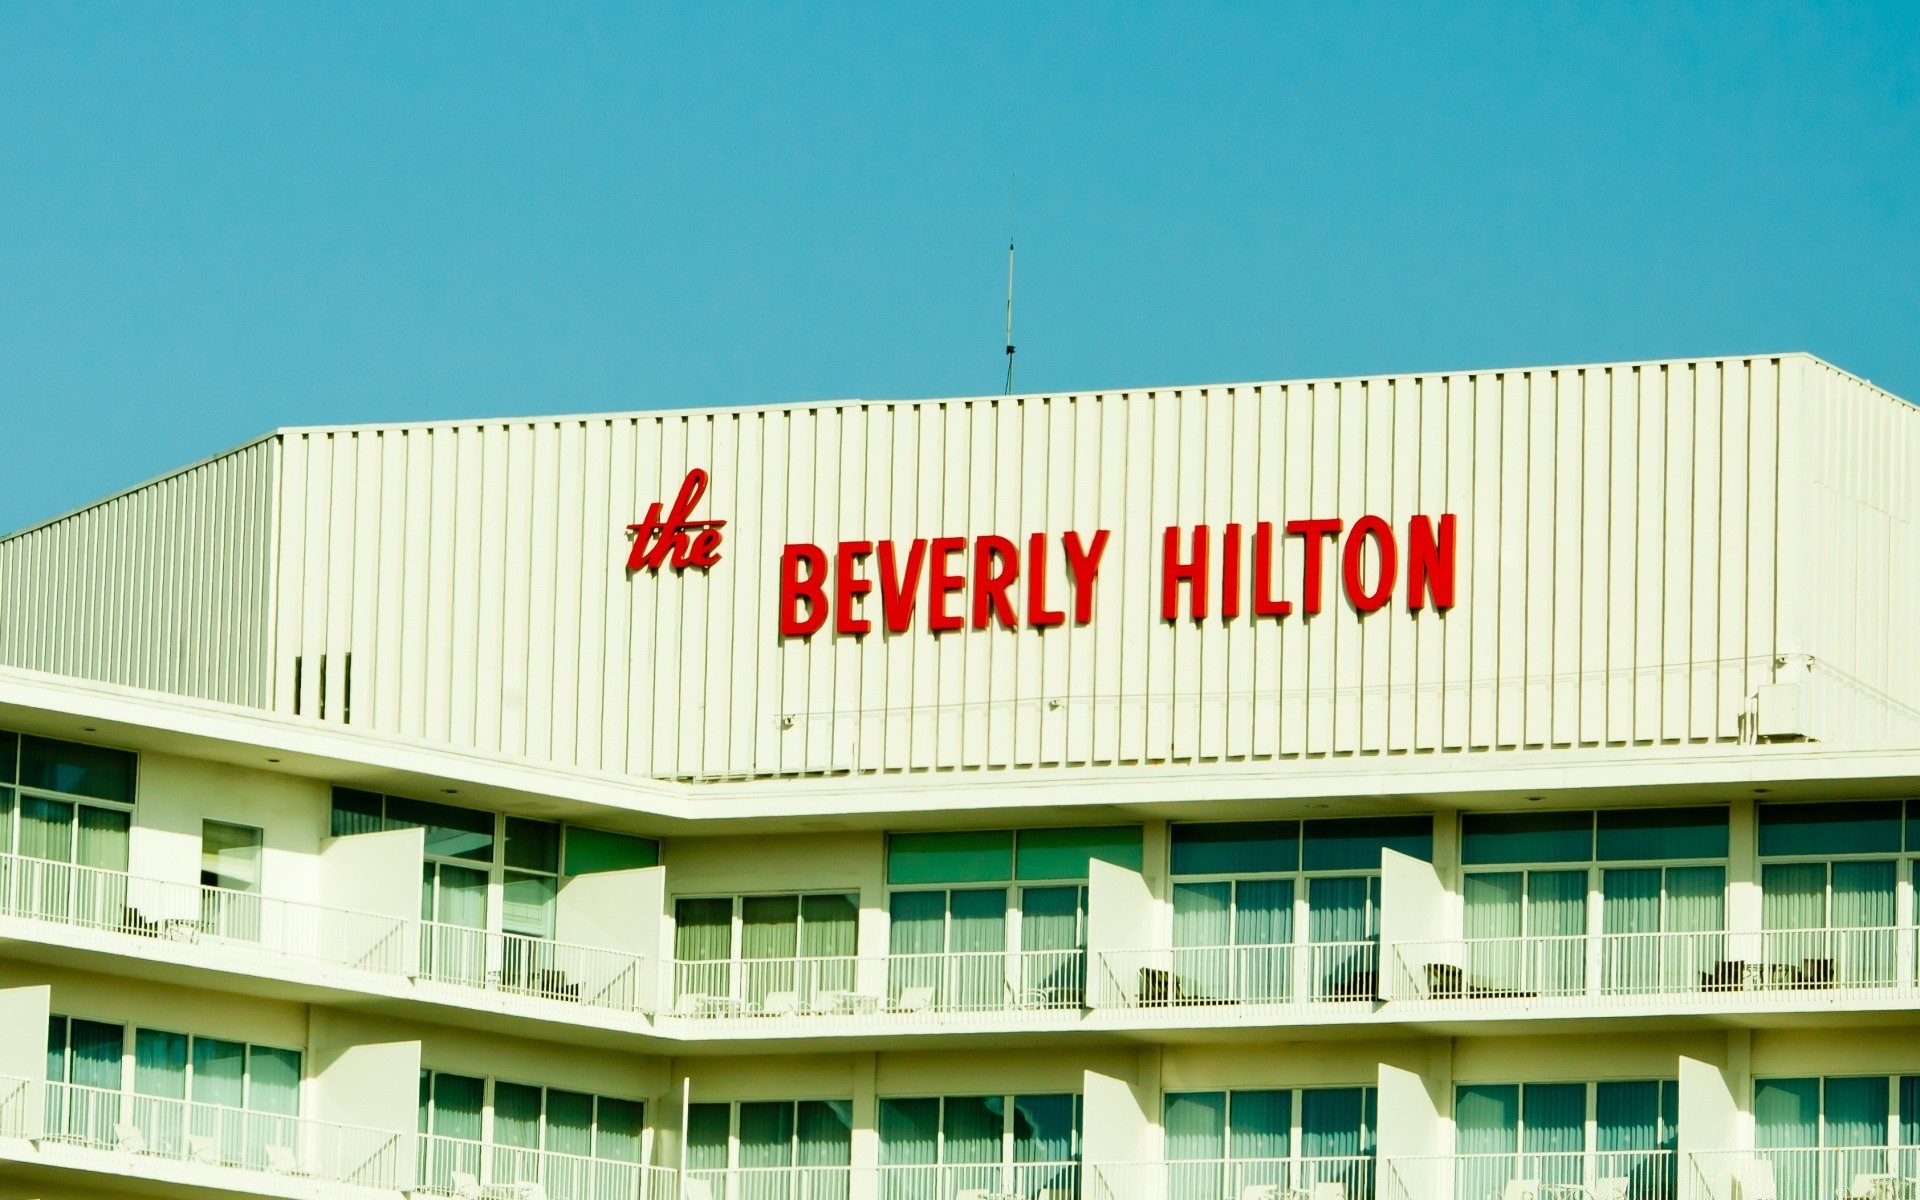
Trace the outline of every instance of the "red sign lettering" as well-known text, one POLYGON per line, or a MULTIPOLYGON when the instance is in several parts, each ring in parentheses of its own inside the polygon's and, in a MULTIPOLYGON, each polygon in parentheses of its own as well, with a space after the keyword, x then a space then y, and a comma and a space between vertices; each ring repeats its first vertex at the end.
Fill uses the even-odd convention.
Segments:
POLYGON ((705 469, 695 468, 688 472, 669 512, 663 519, 661 502, 655 500, 642 523, 627 526, 634 539, 626 565, 627 571, 656 570, 668 564, 677 572, 691 566, 704 570, 718 563, 724 520, 693 520, 691 515, 707 488, 709 477, 705 469))

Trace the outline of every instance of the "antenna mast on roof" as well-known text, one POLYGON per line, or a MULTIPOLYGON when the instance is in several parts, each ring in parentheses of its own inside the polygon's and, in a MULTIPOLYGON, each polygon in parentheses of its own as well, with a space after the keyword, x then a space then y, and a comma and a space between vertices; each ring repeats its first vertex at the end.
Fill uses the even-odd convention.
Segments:
POLYGON ((1015 348, 1012 337, 1015 239, 1017 173, 1010 178, 1009 252, 1005 336, 1005 348, 1007 367, 1006 392, 1009 396, 1013 394, 1013 381, 1015 348))

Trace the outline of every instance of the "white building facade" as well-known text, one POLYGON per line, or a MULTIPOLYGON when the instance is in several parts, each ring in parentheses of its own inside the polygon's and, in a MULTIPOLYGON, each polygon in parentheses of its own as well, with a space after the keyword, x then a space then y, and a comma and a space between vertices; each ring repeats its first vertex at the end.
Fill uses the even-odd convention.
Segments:
POLYGON ((1920 1194, 1920 650, 1904 611, 1920 582, 1920 411, 1812 357, 1777 356, 1114 392, 281 431, 0 541, 0 1198, 136 1195, 582 1200, 1893 1200, 1920 1194))

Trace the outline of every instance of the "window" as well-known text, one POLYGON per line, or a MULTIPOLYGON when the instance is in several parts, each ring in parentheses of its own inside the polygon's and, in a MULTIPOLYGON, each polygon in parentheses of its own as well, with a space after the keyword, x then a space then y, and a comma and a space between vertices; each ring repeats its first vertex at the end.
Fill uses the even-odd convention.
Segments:
POLYGON ((136 1144, 142 1152, 259 1169, 268 1167, 268 1148, 296 1144, 303 1056, 300 1051, 148 1028, 132 1029, 131 1094, 123 1094, 128 1027, 56 1015, 49 1023, 47 1075, 56 1086, 48 1092, 49 1125, 86 1144, 123 1150, 136 1144))
POLYGON ((1300 821, 1175 824, 1172 828, 1170 862, 1173 879, 1173 979, 1142 978, 1142 987, 1168 1001, 1282 1003, 1294 1000, 1368 1000, 1378 995, 1378 918, 1382 853, 1391 850, 1430 861, 1432 819, 1421 816, 1300 821))
POLYGON ((1013 1002, 1029 1007, 1080 1007, 1085 989, 1086 886, 1092 860, 1138 870, 1142 862, 1141 828, 1130 826, 1046 830, 893 834, 888 841, 887 875, 890 885, 889 1002, 919 1003, 941 1010, 1001 1010, 1013 1002))
POLYGON ((45 919, 118 929, 127 916, 128 837, 132 812, 136 758, 128 752, 13 733, 0 733, 0 850, 10 850, 21 859, 9 880, 13 912, 45 919))
POLYGON ((1678 1093, 1675 1080, 1577 1083, 1477 1084, 1456 1087, 1456 1195, 1502 1194, 1509 1180, 1531 1180, 1551 1186, 1582 1187, 1603 1192, 1602 1181, 1626 1181, 1625 1195, 1642 1199, 1675 1195, 1678 1093))
POLYGON ((1466 951, 1465 979, 1452 983, 1453 993, 1484 996, 1578 996, 1593 987, 1606 994, 1698 990, 1720 970, 1725 956, 1725 903, 1728 809, 1713 807, 1469 814, 1462 819, 1466 951), (1598 931, 1590 922, 1597 907, 1598 931))
POLYGON ((547 943, 557 936, 556 911, 563 862, 581 867, 574 875, 658 865, 658 844, 645 839, 449 805, 338 787, 333 788, 331 834, 336 837, 407 828, 423 829, 420 959, 421 974, 431 979, 483 987, 497 981, 502 988, 562 998, 578 996, 578 981, 569 981, 547 943))
POLYGON ((976 1191, 988 1194, 1079 1197, 1081 1098, 1074 1093, 880 1099, 878 1106, 882 1200, 924 1200, 976 1191))
POLYGON ((1755 1081, 1754 1113, 1757 1145, 1763 1157, 1772 1162, 1779 1195, 1788 1200, 1849 1194, 1854 1181, 1862 1175, 1889 1175, 1910 1179, 1920 1168, 1920 1076, 1870 1076, 1862 1077, 1763 1078, 1755 1081))
POLYGON ((708 1016, 747 1013, 785 1014, 835 1011, 855 989, 858 896, 850 893, 678 898, 675 903, 676 992, 684 1015, 708 1016))
POLYGON ((1895 984, 1897 891, 1905 823, 1900 801, 1810 804, 1761 804, 1758 809, 1762 896, 1761 962, 1742 967, 1748 982, 1771 987, 1886 987, 1895 984))
POLYGON ((485 1187, 507 1190, 539 1185, 552 1200, 590 1200, 601 1195, 638 1193, 644 1149, 644 1106, 641 1101, 424 1069, 419 1079, 420 1184, 436 1191, 456 1193, 455 1174, 470 1176, 485 1187))
POLYGON ((261 929, 260 893, 262 882, 261 857, 263 837, 261 829, 207 819, 203 821, 201 877, 201 892, 201 929, 225 937, 257 942, 261 929))
POLYGON ((1292 1191, 1311 1192, 1320 1184, 1341 1183, 1348 1200, 1368 1200, 1372 1197, 1376 1090, 1358 1087, 1168 1093, 1163 1104, 1168 1165, 1167 1200, 1209 1200, 1221 1196, 1240 1197, 1269 1187, 1282 1196, 1292 1191))
POLYGON ((800 1196, 813 1200, 844 1200, 848 1196, 851 1153, 851 1101, 842 1100, 762 1101, 692 1103, 688 1110, 684 1161, 685 1179, 706 1184, 713 1196, 778 1197, 800 1196), (740 1181, 729 1188, 729 1175, 740 1181))

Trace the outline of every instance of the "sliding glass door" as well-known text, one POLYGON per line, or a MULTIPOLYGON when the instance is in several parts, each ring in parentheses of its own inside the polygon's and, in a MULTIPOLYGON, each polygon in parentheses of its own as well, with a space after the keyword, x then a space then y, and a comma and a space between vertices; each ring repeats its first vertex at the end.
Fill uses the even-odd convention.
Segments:
POLYGON ((1009 888, 998 887, 896 891, 890 896, 889 989, 891 1003, 912 1008, 932 1007, 944 1010, 997 1010, 1005 1007, 1013 985, 1007 956, 1009 936, 1009 888))

